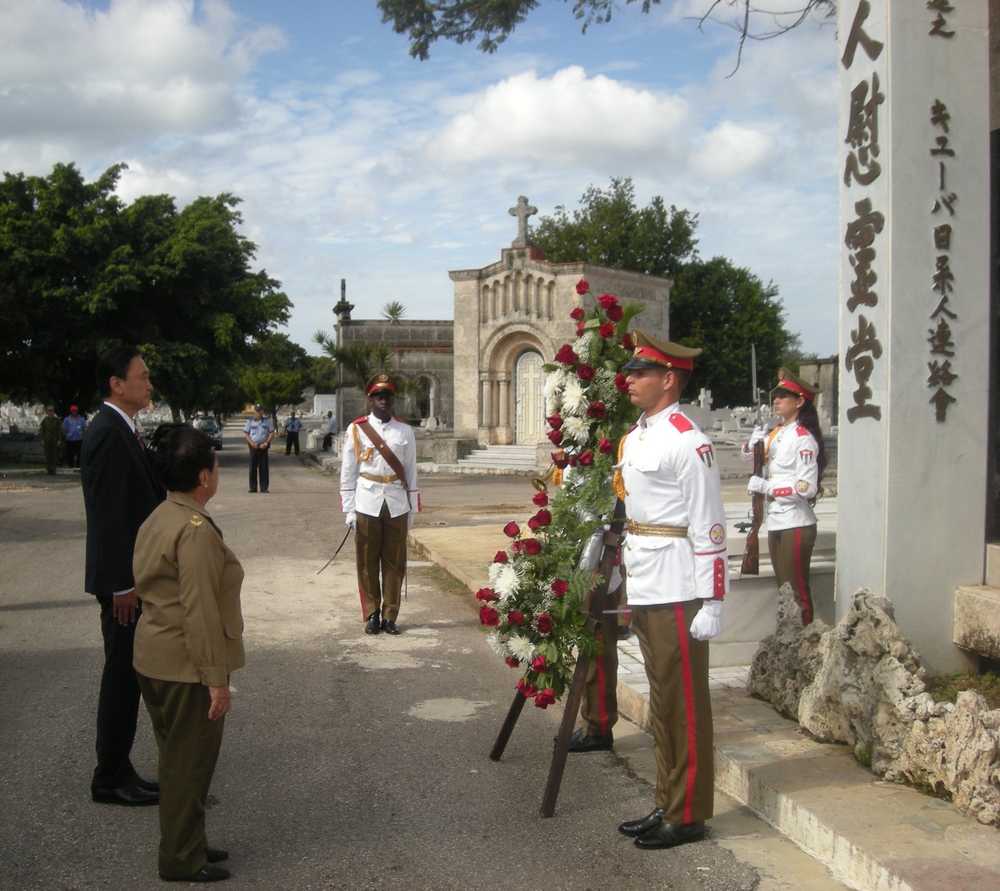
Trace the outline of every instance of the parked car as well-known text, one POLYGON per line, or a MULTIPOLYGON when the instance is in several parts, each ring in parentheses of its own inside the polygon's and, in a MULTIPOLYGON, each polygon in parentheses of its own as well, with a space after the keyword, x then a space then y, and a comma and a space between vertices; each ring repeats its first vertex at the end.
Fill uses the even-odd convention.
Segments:
POLYGON ((191 422, 194 427, 200 430, 208 436, 212 442, 213 446, 217 451, 223 449, 222 432, 220 425, 214 417, 204 417, 191 422))

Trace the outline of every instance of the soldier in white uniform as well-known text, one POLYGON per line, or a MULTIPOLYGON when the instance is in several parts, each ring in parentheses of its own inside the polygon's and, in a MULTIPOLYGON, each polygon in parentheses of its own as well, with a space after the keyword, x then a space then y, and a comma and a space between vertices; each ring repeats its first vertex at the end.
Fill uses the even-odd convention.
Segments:
POLYGON ((341 506, 347 526, 357 530, 356 563, 366 634, 377 634, 381 629, 390 634, 399 634, 396 622, 400 607, 400 597, 406 570, 406 547, 408 530, 420 505, 416 477, 416 449, 412 427, 391 415, 396 388, 387 374, 373 376, 366 386, 371 413, 352 422, 345 432, 341 478, 341 506), (375 437, 365 431, 367 425, 375 437))
POLYGON ((755 428, 751 440, 741 448, 744 461, 752 460, 754 444, 762 439, 765 444, 765 477, 751 476, 748 488, 749 493, 763 494, 767 501, 768 550, 778 585, 791 584, 800 607, 804 626, 813 622, 814 613, 809 580, 811 556, 816 539, 817 520, 813 507, 819 491, 820 478, 827 461, 814 400, 820 389, 803 381, 786 368, 780 368, 778 385, 772 391, 774 410, 781 419, 780 425, 768 434, 763 428, 755 428))
POLYGON ((654 339, 641 331, 634 331, 634 357, 625 365, 631 401, 643 410, 638 423, 621 441, 616 487, 628 510, 627 536, 623 552, 633 627, 639 640, 650 687, 650 702, 657 767, 656 807, 648 816, 620 824, 619 830, 643 849, 669 848, 702 838, 714 804, 713 727, 708 683, 709 639, 722 631, 722 601, 728 590, 726 527, 719 474, 712 443, 680 409, 679 400, 700 350, 654 339))

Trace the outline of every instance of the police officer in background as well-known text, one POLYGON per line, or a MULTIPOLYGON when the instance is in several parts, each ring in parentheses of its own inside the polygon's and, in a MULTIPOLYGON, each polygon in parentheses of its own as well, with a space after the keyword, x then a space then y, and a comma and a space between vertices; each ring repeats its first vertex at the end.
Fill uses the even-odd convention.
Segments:
POLYGON ((296 417, 294 409, 290 414, 290 418, 286 420, 284 426, 286 434, 285 455, 289 456, 294 445, 295 456, 299 456, 300 452, 300 446, 299 439, 302 423, 300 419, 296 417))
POLYGON ((709 685, 709 639, 722 631, 722 600, 728 589, 726 526, 719 473, 712 443, 680 409, 679 399, 701 350, 654 339, 641 330, 633 332, 634 356, 624 367, 631 401, 644 412, 623 440, 615 485, 628 510, 627 537, 623 551, 633 628, 639 640, 649 684, 657 775, 655 808, 648 816, 620 824, 619 830, 643 849, 669 848, 702 838, 714 803, 713 729, 709 685))
POLYGON ((255 494, 258 490, 258 479, 261 493, 269 492, 269 448, 275 434, 275 429, 269 420, 264 418, 262 405, 254 404, 254 417, 247 421, 244 428, 244 435, 250 449, 249 480, 249 492, 255 494))
POLYGON ((352 422, 345 432, 341 476, 341 506, 347 526, 356 530, 356 563, 366 634, 399 633, 396 623, 400 607, 400 597, 406 569, 406 550, 408 530, 420 505, 416 479, 416 449, 412 427, 392 415, 396 387, 387 374, 377 374, 365 384, 371 413, 352 422))

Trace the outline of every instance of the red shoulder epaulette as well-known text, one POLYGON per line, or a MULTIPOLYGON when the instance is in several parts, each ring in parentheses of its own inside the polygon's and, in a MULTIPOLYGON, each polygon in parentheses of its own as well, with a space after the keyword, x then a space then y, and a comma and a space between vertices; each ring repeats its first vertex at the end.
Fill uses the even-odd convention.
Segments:
POLYGON ((811 435, 809 429, 803 425, 799 424, 796 429, 797 436, 811 435))
POLYGON ((408 422, 396 416, 392 416, 395 421, 402 423, 408 426, 410 426, 408 422))
POLYGON ((692 423, 682 413, 674 413, 669 416, 670 423, 680 432, 683 433, 688 432, 694 429, 692 423))
POLYGON ((364 415, 354 420, 352 423, 357 424, 359 424, 367 420, 368 416, 369 415, 364 415))

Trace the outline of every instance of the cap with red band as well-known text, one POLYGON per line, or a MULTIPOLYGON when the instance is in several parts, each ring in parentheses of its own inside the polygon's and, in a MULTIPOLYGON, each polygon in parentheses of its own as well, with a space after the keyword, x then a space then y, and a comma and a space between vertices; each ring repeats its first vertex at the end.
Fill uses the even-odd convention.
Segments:
POLYGON ((788 369, 783 367, 779 369, 777 385, 772 389, 772 394, 780 390, 786 391, 811 401, 821 392, 820 388, 815 385, 808 384, 802 380, 788 369))
POLYGON ((667 341, 661 341, 651 337, 642 330, 634 330, 630 335, 634 345, 633 357, 622 368, 626 371, 658 367, 670 369, 693 370, 693 359, 702 353, 701 349, 687 347, 667 341))
POLYGON ((367 382, 365 391, 368 396, 380 391, 387 391, 394 394, 396 393, 396 388, 391 379, 387 374, 381 373, 374 376, 367 382))

